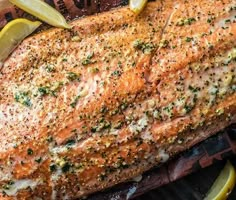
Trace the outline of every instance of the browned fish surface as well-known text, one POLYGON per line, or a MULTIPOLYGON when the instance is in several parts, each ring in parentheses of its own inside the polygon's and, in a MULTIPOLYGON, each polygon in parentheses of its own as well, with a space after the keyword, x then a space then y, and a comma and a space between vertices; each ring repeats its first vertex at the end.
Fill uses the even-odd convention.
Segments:
POLYGON ((151 2, 140 16, 135 16, 127 7, 75 21, 71 30, 53 29, 36 35, 25 40, 14 52, 4 64, 0 76, 0 146, 0 183, 1 199, 31 199, 37 197, 43 199, 73 199, 108 187, 136 176, 156 165, 165 162, 168 158, 202 140, 219 130, 236 121, 236 70, 236 0, 211 1, 207 0, 196 1, 167 0, 151 2))

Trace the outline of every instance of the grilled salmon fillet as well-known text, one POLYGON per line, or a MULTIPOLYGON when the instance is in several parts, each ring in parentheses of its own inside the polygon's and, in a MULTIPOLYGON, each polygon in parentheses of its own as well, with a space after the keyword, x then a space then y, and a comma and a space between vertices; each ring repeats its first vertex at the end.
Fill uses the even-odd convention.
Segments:
POLYGON ((236 121, 236 0, 200 0, 196 1, 176 0, 161 0, 149 3, 141 15, 136 16, 126 7, 114 10, 106 13, 77 20, 71 23, 72 30, 52 29, 35 35, 26 39, 22 43, 3 64, 0 74, 0 187, 1 199, 76 199, 128 180, 155 166, 161 164, 179 152, 185 150, 236 121))

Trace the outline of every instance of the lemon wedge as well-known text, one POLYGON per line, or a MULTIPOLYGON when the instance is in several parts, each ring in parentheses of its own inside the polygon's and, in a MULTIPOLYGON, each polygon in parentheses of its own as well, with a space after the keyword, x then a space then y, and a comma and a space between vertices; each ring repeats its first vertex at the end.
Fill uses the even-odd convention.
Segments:
POLYGON ((43 1, 39 0, 9 0, 10 2, 18 7, 34 16, 47 23, 51 25, 56 27, 67 28, 71 28, 69 24, 68 25, 64 17, 55 9, 43 1))
POLYGON ((215 181, 211 188, 208 192, 204 200, 225 200, 233 189, 235 185, 236 177, 236 173, 234 168, 230 162, 228 160, 225 166, 215 181))
POLYGON ((29 35, 39 27, 42 23, 38 21, 33 22, 29 20, 21 18, 19 18, 14 20, 13 20, 10 22, 1 30, 0 35, 0 62, 3 62, 9 55, 14 49, 14 48, 20 44, 23 39, 29 35))
POLYGON ((129 2, 129 6, 132 11, 137 14, 141 13, 141 12, 145 7, 148 1, 149 0, 130 0, 129 2))

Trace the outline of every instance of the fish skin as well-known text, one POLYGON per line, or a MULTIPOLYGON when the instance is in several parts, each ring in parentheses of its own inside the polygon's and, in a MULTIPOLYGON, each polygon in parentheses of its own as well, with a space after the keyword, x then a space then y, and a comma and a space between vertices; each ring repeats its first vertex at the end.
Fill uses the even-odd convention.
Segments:
POLYGON ((127 7, 73 21, 71 30, 51 29, 27 38, 12 54, 4 64, 0 74, 0 147, 0 199, 30 199, 38 197, 44 199, 73 199, 82 197, 128 180, 161 163, 180 152, 185 150, 236 121, 236 70, 236 25, 234 16, 236 15, 236 0, 213 1, 205 0, 198 1, 166 0, 148 3, 147 8, 137 17, 127 7), (27 185, 17 191, 22 181, 27 185))

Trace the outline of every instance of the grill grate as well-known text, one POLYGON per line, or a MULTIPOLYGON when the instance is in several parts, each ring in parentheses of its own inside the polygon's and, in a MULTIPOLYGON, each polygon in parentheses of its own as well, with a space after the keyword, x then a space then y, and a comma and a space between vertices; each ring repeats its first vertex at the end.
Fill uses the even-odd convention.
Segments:
MULTIPOLYGON (((204 196, 211 186, 216 178, 219 174, 225 163, 225 161, 220 161, 211 166, 194 173, 174 182, 156 189, 149 192, 139 197, 133 199, 137 200, 169 200, 201 200, 205 197, 204 196)), ((236 187, 229 196, 229 200, 235 200, 236 198, 236 187)), ((235 167, 236 165, 236 157, 234 157, 230 159, 234 164, 235 167)))

